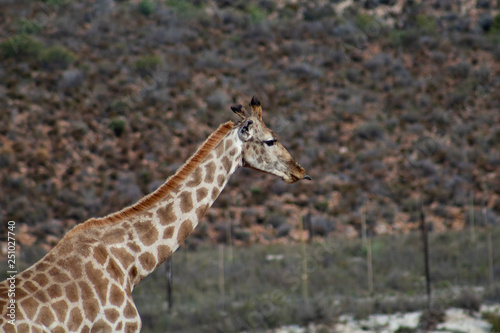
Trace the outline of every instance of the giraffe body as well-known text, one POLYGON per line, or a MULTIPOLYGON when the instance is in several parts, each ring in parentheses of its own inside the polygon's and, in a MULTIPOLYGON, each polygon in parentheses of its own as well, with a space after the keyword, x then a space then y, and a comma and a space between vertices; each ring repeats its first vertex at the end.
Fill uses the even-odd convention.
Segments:
POLYGON ((9 281, 0 282, 0 330, 8 332, 140 332, 141 320, 132 297, 133 288, 172 254, 193 230, 207 210, 214 202, 236 169, 245 166, 278 175, 290 183, 308 177, 283 147, 276 142, 276 137, 262 122, 260 104, 252 99, 252 116, 246 117, 241 107, 232 108, 243 120, 235 125, 231 122, 222 125, 202 145, 195 155, 157 190, 134 205, 121 211, 99 219, 91 219, 75 227, 44 257, 31 267, 16 276, 16 326, 12 325, 7 316, 9 281), (262 146, 276 150, 264 152, 262 146))

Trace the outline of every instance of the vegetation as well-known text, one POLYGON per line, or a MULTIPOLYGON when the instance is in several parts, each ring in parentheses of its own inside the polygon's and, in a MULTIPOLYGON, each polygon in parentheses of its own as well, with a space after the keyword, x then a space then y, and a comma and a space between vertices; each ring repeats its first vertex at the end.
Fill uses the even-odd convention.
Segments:
POLYGON ((334 320, 339 312, 354 312, 360 318, 371 312, 421 309, 426 303, 419 296, 423 289, 419 249, 419 211, 424 209, 431 233, 432 274, 435 286, 446 290, 446 281, 472 290, 454 298, 452 303, 474 311, 480 303, 500 300, 499 290, 478 296, 473 286, 487 286, 486 231, 493 231, 494 269, 498 273, 497 230, 500 219, 500 173, 500 106, 500 13, 491 1, 405 1, 401 7, 394 1, 310 1, 224 0, 108 1, 86 2, 52 0, 43 2, 23 0, 23 11, 16 6, 3 6, 0 43, 0 104, 6 106, 0 117, 0 220, 24 226, 18 237, 25 256, 37 258, 74 225, 119 210, 156 188, 184 162, 219 124, 235 118, 228 105, 246 104, 254 94, 263 102, 265 120, 315 181, 287 186, 278 179, 243 169, 235 174, 187 246, 194 251, 175 253, 176 289, 174 313, 164 316, 161 270, 145 282, 135 295, 142 300, 141 311, 159 328, 162 320, 172 330, 194 322, 207 331, 214 327, 231 328, 274 327, 284 323, 334 320), (305 303, 297 275, 299 216, 310 215, 314 243, 338 241, 340 255, 331 257, 324 254, 309 276, 309 302, 305 303), (364 232, 372 238, 374 289, 383 299, 375 299, 366 294, 366 250, 358 239, 364 232), (224 300, 219 294, 218 251, 211 247, 218 243, 235 245, 233 261, 226 257, 224 300), (277 310, 258 308, 272 294, 277 310), (265 253, 284 253, 284 260, 265 261, 265 253), (213 274, 200 280, 198 271, 213 274))
POLYGON ((30 58, 38 58, 41 52, 43 47, 41 43, 37 41, 32 37, 24 34, 19 34, 12 37, 0 43, 0 47, 1 53, 4 58, 13 58, 18 57, 27 59, 30 58))
POLYGON ((148 75, 152 75, 152 74, 157 68, 161 63, 161 59, 159 56, 152 54, 154 55, 146 55, 142 56, 137 60, 135 62, 135 67, 138 72, 143 76, 148 75))
POLYGON ((486 312, 482 314, 482 317, 488 321, 491 325, 491 329, 490 331, 491 333, 500 332, 500 314, 491 312, 486 312))
POLYGON ((47 48, 43 51, 41 55, 41 61, 44 67, 50 69, 64 69, 68 67, 75 59, 75 55, 64 47, 59 45, 58 45, 47 48))
POLYGON ((138 5, 138 11, 142 14, 146 16, 150 15, 154 12, 155 8, 155 4, 149 0, 142 0, 138 5))

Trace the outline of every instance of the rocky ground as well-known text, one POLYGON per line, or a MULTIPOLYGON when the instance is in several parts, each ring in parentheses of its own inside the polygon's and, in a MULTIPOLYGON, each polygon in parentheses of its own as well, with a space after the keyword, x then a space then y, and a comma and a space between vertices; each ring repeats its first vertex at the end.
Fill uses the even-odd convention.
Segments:
MULTIPOLYGON (((400 333, 421 332, 415 329, 418 325, 421 312, 413 312, 411 313, 398 313, 390 315, 372 315, 363 320, 356 320, 351 316, 347 315, 339 317, 339 323, 331 327, 311 325, 306 328, 298 326, 290 326, 268 331, 275 333, 315 333, 324 332, 347 333, 387 333, 402 332, 400 333)), ((479 314, 472 314, 462 309, 451 308, 446 311, 444 322, 440 323, 433 329, 424 332, 433 333, 441 332, 444 333, 487 333, 494 332, 490 323, 479 314)), ((483 306, 482 311, 487 312, 495 311, 497 314, 500 310, 498 305, 494 306, 483 306)))

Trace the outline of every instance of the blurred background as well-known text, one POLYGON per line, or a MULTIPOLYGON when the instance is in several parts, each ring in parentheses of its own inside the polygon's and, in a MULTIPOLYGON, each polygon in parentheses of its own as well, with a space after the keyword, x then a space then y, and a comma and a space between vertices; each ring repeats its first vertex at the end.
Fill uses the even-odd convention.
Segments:
POLYGON ((203 221, 172 260, 174 276, 173 303, 167 303, 165 271, 162 266, 134 291, 145 332, 216 332, 261 331, 287 325, 319 324, 328 333, 350 313, 356 321, 372 314, 414 311, 426 308, 423 248, 420 231, 423 215, 429 235, 431 279, 435 297, 431 300, 442 309, 458 306, 489 322, 492 330, 500 331, 500 316, 480 306, 500 301, 500 2, 493 0, 445 0, 411 1, 391 0, 269 1, 265 0, 159 1, 3 0, 0 5, 0 215, 2 234, 7 230, 7 221, 16 220, 20 266, 25 268, 42 257, 71 227, 91 217, 104 216, 133 203, 162 184, 222 122, 237 119, 230 110, 230 104, 248 104, 253 95, 262 101, 265 121, 314 180, 288 186, 272 176, 239 169, 203 221))

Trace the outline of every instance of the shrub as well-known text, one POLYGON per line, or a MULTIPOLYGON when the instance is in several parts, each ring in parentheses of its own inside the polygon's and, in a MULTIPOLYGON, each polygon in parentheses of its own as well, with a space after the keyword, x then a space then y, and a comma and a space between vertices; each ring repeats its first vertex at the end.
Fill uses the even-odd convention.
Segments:
POLYGON ((296 78, 300 80, 315 80, 321 78, 323 74, 321 70, 319 68, 312 66, 307 63, 296 63, 287 68, 286 71, 296 78))
POLYGON ((267 222, 275 228, 277 228, 283 224, 287 223, 287 217, 279 214, 273 214, 268 217, 267 222))
POLYGON ((191 17, 196 17, 200 9, 200 7, 196 5, 189 1, 181 0, 167 0, 165 4, 169 7, 173 9, 176 13, 186 18, 191 17))
POLYGON ((401 326, 395 331, 393 332, 398 333, 415 333, 419 331, 415 328, 413 328, 405 326, 401 326))
POLYGON ((375 36, 379 34, 379 31, 380 25, 377 21, 373 16, 361 13, 358 13, 355 18, 355 22, 358 28, 362 30, 366 35, 375 37, 375 36))
POLYGON ((155 8, 155 4, 152 2, 148 0, 142 0, 138 5, 138 11, 143 15, 148 16, 152 14, 154 12, 155 8))
POLYGON ((41 43, 33 39, 32 37, 23 35, 15 35, 0 44, 0 50, 3 58, 17 57, 32 58, 37 58, 39 57, 43 47, 41 43))
POLYGON ((355 129, 355 135, 363 139, 370 140, 374 140, 378 139, 383 138, 384 134, 384 130, 383 126, 379 123, 374 121, 372 121, 362 124, 355 129))
POLYGON ((437 27, 436 22, 434 17, 426 15, 420 14, 422 15, 418 15, 416 19, 419 30, 425 34, 429 34, 432 35, 437 33, 437 27))
POLYGON ((112 119, 109 125, 109 127, 114 133, 118 137, 122 135, 125 130, 126 126, 127 125, 126 120, 121 117, 117 117, 112 119))
POLYGON ((500 314, 495 313, 491 312, 486 312, 482 314, 482 318, 486 320, 491 326, 491 328, 490 332, 500 332, 500 314))
POLYGON ((459 63, 455 65, 453 65, 448 68, 451 75, 456 78, 460 79, 464 79, 468 77, 471 71, 471 65, 468 63, 462 61, 462 62, 459 63))
POLYGON ((250 18, 250 22, 254 24, 256 24, 262 22, 266 18, 266 14, 264 10, 259 7, 254 5, 250 5, 247 9, 250 18))
POLYGON ((463 289, 457 297, 454 303, 455 306, 466 310, 470 312, 477 311, 479 311, 481 306, 482 300, 481 296, 477 293, 474 291, 470 289, 463 289))
POLYGON ((304 11, 303 16, 304 20, 307 21, 316 21, 328 17, 336 15, 331 5, 327 4, 323 6, 312 5, 314 6, 307 6, 304 11))
POLYGON ((27 19, 23 19, 19 20, 19 34, 23 35, 30 34, 34 34, 39 33, 42 29, 40 25, 33 21, 31 21, 27 19))
POLYGON ((62 46, 57 45, 48 48, 42 52, 41 57, 41 61, 43 66, 48 69, 64 69, 68 67, 75 59, 74 54, 62 46))
POLYGON ((494 35, 500 34, 500 14, 497 14, 493 19, 493 21, 491 25, 490 32, 492 34, 496 34, 494 35))
POLYGON ((139 73, 141 76, 145 76, 152 72, 155 68, 161 64, 161 58, 155 55, 147 55, 141 57, 137 60, 136 60, 134 64, 136 69, 139 73))
POLYGON ((419 319, 419 322, 418 327, 424 330, 430 330, 435 329, 438 324, 444 322, 445 318, 446 315, 444 310, 438 310, 434 309, 432 310, 427 310, 423 311, 419 319))

